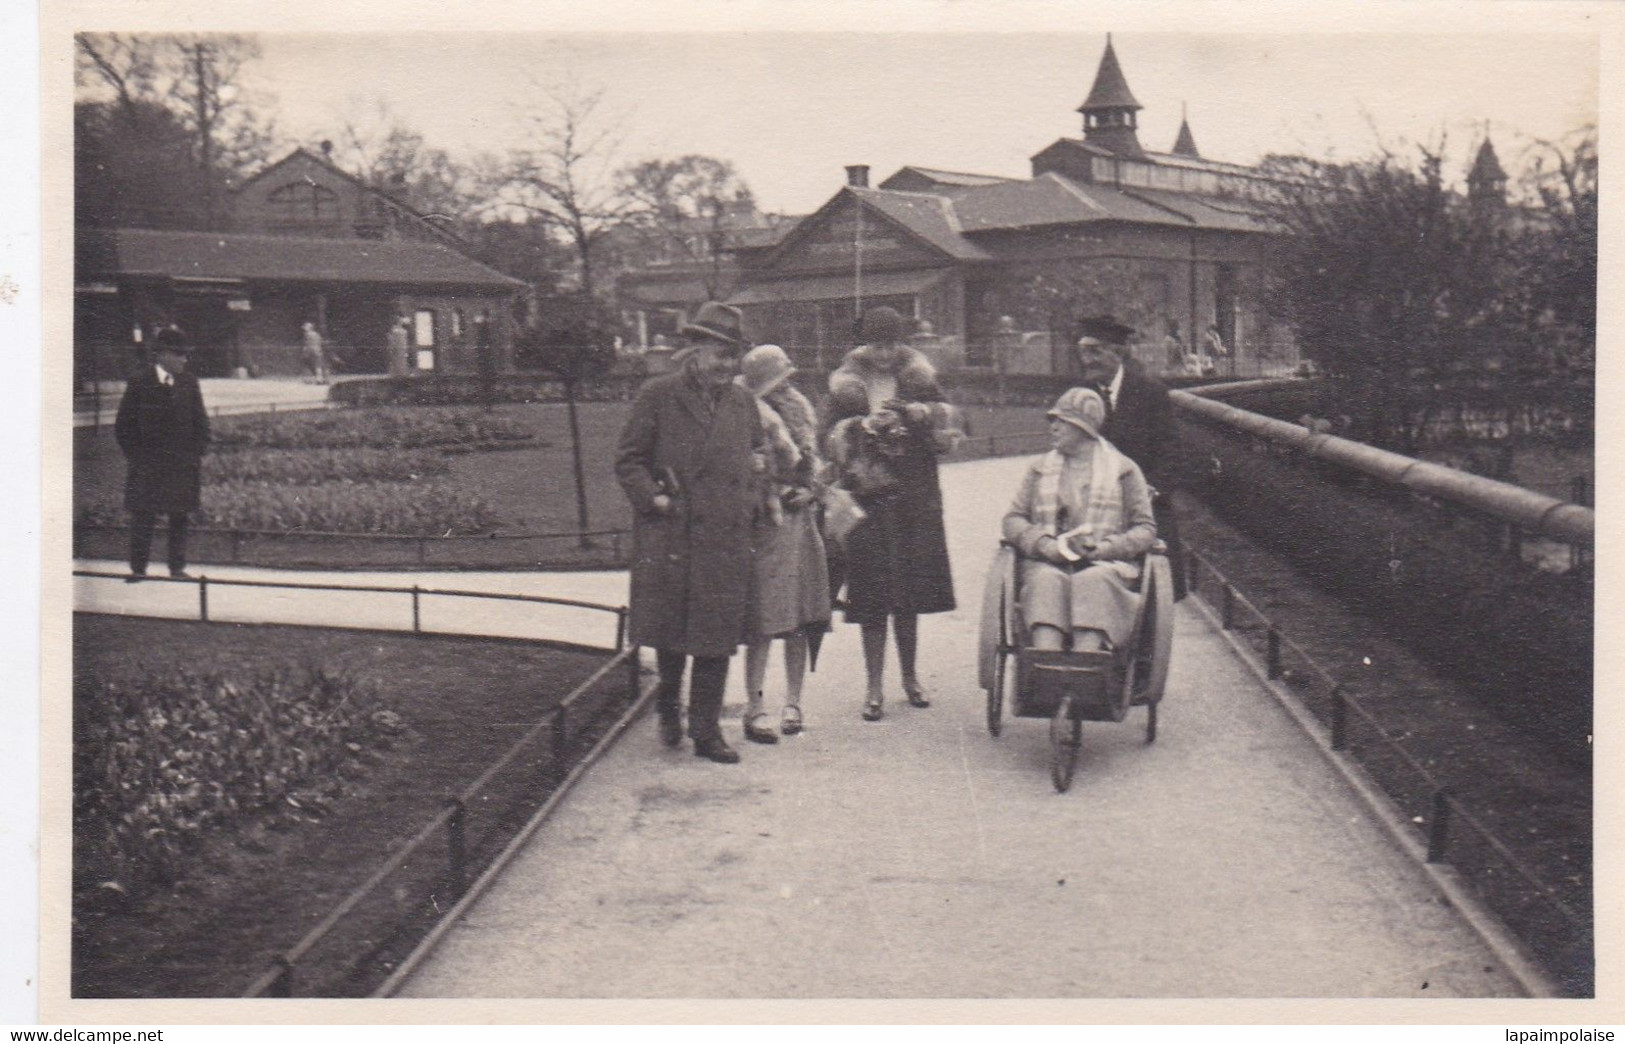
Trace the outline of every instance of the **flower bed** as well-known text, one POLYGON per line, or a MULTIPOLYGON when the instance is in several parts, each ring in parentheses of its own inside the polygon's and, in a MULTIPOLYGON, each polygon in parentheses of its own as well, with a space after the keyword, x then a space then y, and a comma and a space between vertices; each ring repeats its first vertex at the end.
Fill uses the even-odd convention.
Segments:
POLYGON ((270 449, 250 449, 213 454, 204 459, 204 477, 207 484, 260 483, 275 485, 314 485, 329 482, 406 482, 443 474, 449 470, 449 463, 442 452, 427 449, 396 451, 365 447, 298 451, 270 449))
POLYGON ((309 411, 271 415, 262 414, 221 419, 214 424, 215 450, 250 448, 296 450, 367 447, 395 450, 406 448, 444 447, 526 441, 536 437, 533 428, 514 416, 458 408, 418 408, 309 411))
POLYGON ((314 666, 301 671, 273 669, 231 673, 201 672, 183 668, 133 669, 103 680, 79 679, 74 757, 75 835, 81 839, 80 856, 91 864, 75 868, 111 888, 128 891, 175 879, 189 851, 208 833, 279 804, 321 806, 325 791, 400 728, 399 718, 382 703, 377 687, 345 672, 314 666))

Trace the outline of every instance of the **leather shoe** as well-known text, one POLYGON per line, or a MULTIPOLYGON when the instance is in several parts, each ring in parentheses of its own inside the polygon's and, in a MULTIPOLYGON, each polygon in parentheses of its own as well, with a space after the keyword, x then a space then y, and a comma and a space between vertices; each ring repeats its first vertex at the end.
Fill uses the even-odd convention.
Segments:
POLYGON ((694 752, 695 756, 706 759, 719 764, 734 764, 740 762, 740 755, 720 737, 695 741, 694 752))
POLYGON ((194 579, 194 575, 183 569, 179 570, 171 570, 169 575, 172 579, 183 580, 189 580, 194 579))
POLYGON ((761 719, 766 718, 766 714, 757 714, 748 719, 744 726, 744 734, 747 740, 756 743, 770 745, 775 744, 779 741, 779 737, 771 728, 758 724, 761 719))
POLYGON ((146 573, 133 572, 125 577, 124 582, 128 584, 133 584, 143 582, 146 578, 146 573))
POLYGON ((913 707, 920 708, 926 708, 930 706, 931 702, 925 695, 923 689, 917 687, 913 688, 904 688, 908 703, 913 707))
POLYGON ((862 714, 863 719, 867 721, 881 721, 884 715, 882 699, 871 697, 866 702, 862 714))
POLYGON ((680 745, 683 737, 683 729, 680 717, 676 716, 661 715, 659 719, 659 733, 662 744, 669 748, 674 748, 680 745))

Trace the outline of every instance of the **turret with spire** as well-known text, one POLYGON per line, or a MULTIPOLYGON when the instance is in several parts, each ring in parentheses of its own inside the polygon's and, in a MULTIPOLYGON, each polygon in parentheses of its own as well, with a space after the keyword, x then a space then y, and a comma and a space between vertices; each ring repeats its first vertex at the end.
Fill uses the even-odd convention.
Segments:
POLYGON ((1172 154, 1194 158, 1201 158, 1188 123, 1188 119, 1185 107, 1182 102, 1182 120, 1176 140, 1171 150, 1172 154))
POLYGON ((1139 156, 1144 153, 1137 137, 1137 113, 1142 107, 1133 96, 1126 82, 1108 33, 1106 46, 1092 87, 1087 98, 1077 111, 1083 115, 1083 126, 1086 142, 1123 155, 1139 156))

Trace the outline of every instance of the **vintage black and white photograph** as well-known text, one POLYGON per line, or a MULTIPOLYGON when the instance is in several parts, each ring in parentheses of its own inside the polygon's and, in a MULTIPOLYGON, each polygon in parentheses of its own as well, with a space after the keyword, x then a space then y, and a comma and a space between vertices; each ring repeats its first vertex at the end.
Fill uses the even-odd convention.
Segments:
POLYGON ((979 0, 902 30, 875 13, 823 28, 682 21, 603 26, 466 19, 329 24, 308 4, 291 23, 80 18, 55 43, 63 260, 47 419, 73 411, 46 463, 59 483, 64 682, 51 709, 64 731, 60 923, 46 925, 65 1003, 189 999, 643 1000, 1580 999, 1599 997, 1593 870, 1594 425, 1597 399, 1600 34, 1575 8, 1399 25, 1148 16, 1086 3, 1031 28, 979 0))

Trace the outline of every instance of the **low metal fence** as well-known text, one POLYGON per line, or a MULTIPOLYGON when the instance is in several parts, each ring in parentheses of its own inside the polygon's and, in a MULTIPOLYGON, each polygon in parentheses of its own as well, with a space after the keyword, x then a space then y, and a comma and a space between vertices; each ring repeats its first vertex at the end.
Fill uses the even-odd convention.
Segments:
MULTIPOLYGON (((189 531, 188 556, 196 563, 277 567, 318 567, 334 569, 440 569, 451 570, 494 569, 583 570, 627 568, 632 554, 631 532, 623 529, 537 533, 502 533, 450 536, 200 527, 189 531)), ((128 553, 129 532, 127 526, 79 522, 73 528, 74 557, 120 559, 128 553)))
MULTIPOLYGON (((210 588, 229 587, 381 594, 410 601, 413 634, 436 634, 423 626, 422 603, 431 598, 478 599, 548 605, 608 614, 615 618, 613 645, 599 646, 572 640, 553 643, 612 654, 584 680, 545 711, 470 783, 446 797, 443 807, 360 883, 328 910, 295 945, 271 958, 269 967, 248 986, 246 997, 364 996, 399 968, 424 937, 460 908, 457 904, 496 872, 555 807, 572 784, 636 718, 647 702, 637 648, 627 644, 627 609, 574 599, 436 588, 199 578, 152 577, 147 582, 196 586, 198 621, 210 622, 210 588)), ((74 577, 123 581, 124 574, 77 570, 74 577)))
POLYGON ((1331 674, 1283 630, 1280 622, 1245 596, 1225 574, 1195 549, 1186 549, 1190 591, 1211 606, 1221 628, 1245 644, 1258 658, 1266 676, 1315 718, 1325 732, 1318 737, 1336 758, 1351 759, 1401 811, 1429 864, 1450 865, 1469 881, 1474 891, 1554 974, 1561 993, 1586 997, 1594 987, 1592 947, 1594 932, 1591 914, 1577 908, 1494 831, 1402 743, 1363 702, 1351 686, 1331 674))

